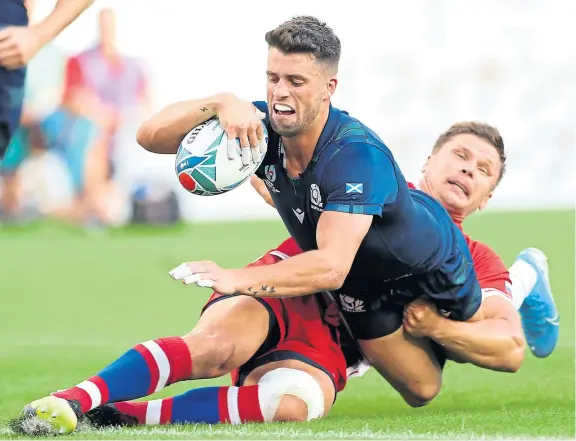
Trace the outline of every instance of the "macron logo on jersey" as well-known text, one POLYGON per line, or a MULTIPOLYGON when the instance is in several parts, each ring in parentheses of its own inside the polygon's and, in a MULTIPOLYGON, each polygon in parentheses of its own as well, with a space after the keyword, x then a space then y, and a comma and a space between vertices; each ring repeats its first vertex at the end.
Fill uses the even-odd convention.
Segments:
POLYGON ((363 192, 363 183, 346 183, 346 194, 356 193, 357 194, 362 194, 363 192))
POLYGON ((294 209, 293 207, 293 212, 297 218, 300 222, 302 224, 304 220, 304 216, 305 214, 300 208, 294 209))

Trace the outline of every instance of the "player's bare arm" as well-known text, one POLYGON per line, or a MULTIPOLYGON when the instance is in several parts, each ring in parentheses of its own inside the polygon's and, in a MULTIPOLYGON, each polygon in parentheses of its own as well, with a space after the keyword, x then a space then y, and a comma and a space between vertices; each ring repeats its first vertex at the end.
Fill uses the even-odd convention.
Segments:
POLYGON ((45 44, 54 38, 80 15, 85 10, 94 3, 94 0, 58 0, 52 12, 42 21, 34 27, 39 33, 42 43, 45 44))
POLYGON ((349 272, 356 253, 372 222, 372 216, 326 211, 320 217, 317 232, 318 250, 306 252, 276 264, 266 266, 227 270, 221 268, 213 262, 204 261, 190 262, 181 265, 170 272, 173 278, 187 284, 195 283, 200 286, 209 287, 222 294, 231 294, 238 293, 251 296, 268 297, 302 296, 322 291, 337 289, 341 287, 349 272))
POLYGON ((137 133, 137 140, 140 145, 150 152, 162 154, 175 154, 184 136, 193 128, 215 116, 219 118, 222 126, 226 132, 229 140, 239 139, 242 147, 259 146, 264 138, 261 122, 264 114, 256 109, 252 103, 240 99, 229 93, 222 93, 205 98, 174 103, 166 107, 141 125, 137 133))
POLYGON ((404 319, 404 329, 414 337, 429 337, 445 348, 452 360, 460 362, 468 362, 480 367, 505 372, 516 372, 520 367, 525 355, 525 342, 519 316, 511 302, 499 296, 493 296, 484 300, 482 306, 483 319, 475 322, 463 322, 451 320, 440 315, 431 303, 420 299, 413 302, 405 308, 404 319))
POLYGON ((136 135, 138 143, 148 151, 161 154, 175 154, 182 139, 191 129, 217 115, 225 105, 239 105, 240 101, 227 92, 204 98, 177 102, 169 105, 154 115, 140 126, 136 135))
POLYGON ((58 0, 53 10, 44 20, 33 26, 12 26, 4 28, 0 33, 0 65, 8 69, 16 69, 25 65, 45 45, 57 36, 85 10, 95 1, 93 0, 58 0))

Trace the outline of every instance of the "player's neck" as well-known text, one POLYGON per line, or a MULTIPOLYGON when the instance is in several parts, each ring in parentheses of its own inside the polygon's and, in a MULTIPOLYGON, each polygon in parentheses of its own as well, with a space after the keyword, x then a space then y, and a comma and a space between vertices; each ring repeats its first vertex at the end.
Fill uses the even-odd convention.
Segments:
POLYGON ((449 214, 455 224, 461 228, 462 228, 462 225, 465 218, 465 216, 458 215, 453 213, 449 211, 449 214))
POLYGON ((329 113, 329 106, 322 110, 314 122, 307 128, 305 132, 293 137, 282 137, 282 142, 284 146, 284 154, 286 170, 290 176, 295 177, 304 172, 314 155, 316 146, 328 119, 329 113))

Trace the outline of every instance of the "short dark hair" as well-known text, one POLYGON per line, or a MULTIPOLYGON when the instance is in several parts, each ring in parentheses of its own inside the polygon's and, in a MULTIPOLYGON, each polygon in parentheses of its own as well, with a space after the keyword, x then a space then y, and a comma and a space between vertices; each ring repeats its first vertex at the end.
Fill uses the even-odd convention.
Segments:
POLYGON ((502 137, 497 128, 485 123, 473 121, 462 121, 454 124, 447 130, 439 136, 434 145, 432 153, 436 152, 455 136, 463 134, 469 134, 474 135, 489 142, 494 147, 498 153, 501 165, 500 173, 497 182, 499 183, 504 175, 506 170, 506 156, 503 138, 502 137))
POLYGON ((304 53, 308 53, 313 55, 316 61, 323 63, 337 69, 341 52, 341 42, 332 29, 315 17, 309 16, 297 16, 283 23, 274 29, 266 33, 265 39, 269 46, 276 48, 285 54, 304 53))

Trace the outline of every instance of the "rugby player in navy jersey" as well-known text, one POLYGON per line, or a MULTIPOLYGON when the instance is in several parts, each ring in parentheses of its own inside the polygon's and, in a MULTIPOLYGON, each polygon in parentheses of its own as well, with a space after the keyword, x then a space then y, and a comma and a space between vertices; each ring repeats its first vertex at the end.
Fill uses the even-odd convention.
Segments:
POLYGON ((217 115, 232 140, 239 138, 247 162, 262 144, 262 117, 268 127, 267 154, 256 175, 267 179, 274 203, 285 225, 304 253, 273 265, 239 269, 223 269, 213 262, 205 261, 184 263, 170 273, 175 279, 210 287, 222 294, 261 297, 290 297, 332 291, 359 344, 373 365, 401 394, 408 403, 415 406, 425 404, 437 394, 440 387, 438 363, 428 340, 413 338, 402 329, 403 306, 420 296, 430 299, 443 314, 455 320, 473 320, 481 302, 481 293, 465 238, 444 209, 432 196, 409 188, 389 149, 375 133, 359 121, 332 106, 331 100, 338 83, 337 75, 341 42, 331 29, 314 17, 295 17, 265 35, 268 44, 267 83, 267 102, 245 102, 228 93, 171 105, 142 125, 137 134, 138 141, 144 148, 157 153, 175 153, 182 139, 191 128, 217 115))

